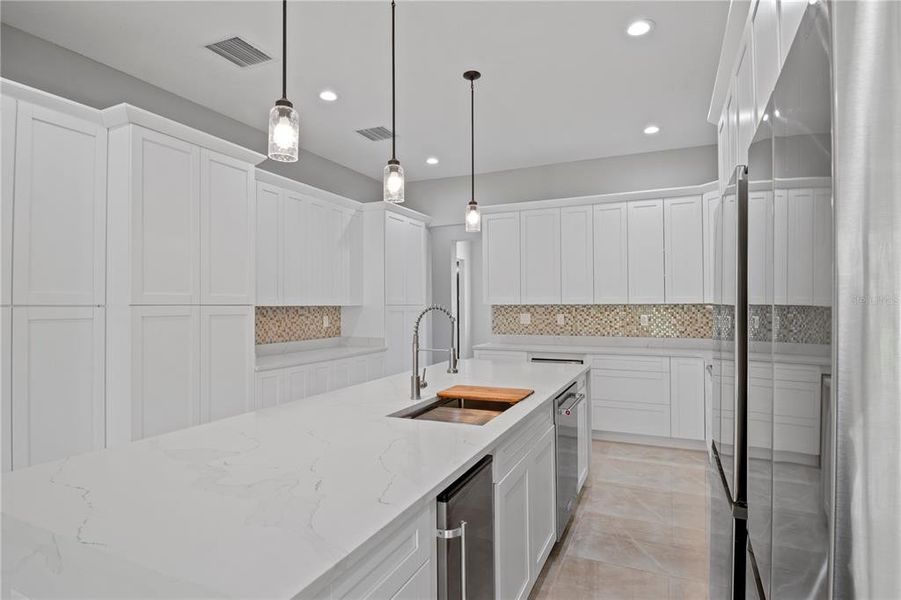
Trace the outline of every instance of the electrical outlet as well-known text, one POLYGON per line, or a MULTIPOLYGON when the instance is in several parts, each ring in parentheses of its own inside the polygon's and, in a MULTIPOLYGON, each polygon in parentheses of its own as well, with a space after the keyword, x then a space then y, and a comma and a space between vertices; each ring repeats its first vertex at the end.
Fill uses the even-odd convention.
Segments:
POLYGON ((641 326, 645 327, 649 326, 649 315, 647 314, 644 314, 640 315, 640 322, 641 326))
POLYGON ((328 328, 330 324, 330 321, 328 316, 326 315, 324 316, 323 317, 323 328, 328 328))
POLYGON ((557 314, 556 317, 556 321, 557 325, 561 326, 565 325, 565 315, 563 314, 557 314))
POLYGON ((531 323, 531 314, 529 313, 520 313, 519 318, 519 320, 520 324, 525 325, 530 325, 531 323))
POLYGON ((756 329, 757 328, 759 328, 760 322, 760 317, 756 315, 752 317, 752 327, 756 329))

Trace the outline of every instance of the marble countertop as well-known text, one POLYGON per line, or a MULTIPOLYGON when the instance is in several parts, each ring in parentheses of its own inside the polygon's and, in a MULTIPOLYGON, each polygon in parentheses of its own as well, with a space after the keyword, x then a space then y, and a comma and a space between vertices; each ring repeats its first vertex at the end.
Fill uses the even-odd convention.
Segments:
MULTIPOLYGON (((557 336, 496 336, 491 341, 475 345, 473 350, 499 350, 544 353, 577 354, 629 354, 677 356, 714 357, 716 353, 711 340, 702 339, 557 336)), ((778 344, 774 355, 777 362, 816 365, 828 370, 831 363, 831 346, 815 344, 778 344)), ((751 342, 750 351, 752 360, 766 360, 770 352, 769 344, 751 342)))
POLYGON ((27 597, 229 597, 286 598, 329 580, 364 553, 366 542, 426 503, 496 445, 504 435, 588 369, 580 365, 538 365, 469 359, 460 362, 460 374, 448 375, 441 364, 427 368, 431 391, 461 383, 534 388, 535 393, 482 427, 386 417, 409 406, 409 374, 404 373, 293 402, 109 449, 2 474, 3 597, 17 592, 27 597))
POLYGON ((379 339, 339 338, 282 344, 272 344, 260 345, 256 347, 256 361, 255 370, 258 372, 329 361, 382 352, 387 350, 383 340, 379 339))

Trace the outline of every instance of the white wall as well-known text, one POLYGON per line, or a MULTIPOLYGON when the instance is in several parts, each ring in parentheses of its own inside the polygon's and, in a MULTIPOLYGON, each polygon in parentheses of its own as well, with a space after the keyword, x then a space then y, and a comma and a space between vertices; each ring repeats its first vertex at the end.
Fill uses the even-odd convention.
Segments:
MULTIPOLYGON (((482 206, 508 203, 701 184, 717 180, 717 154, 715 145, 603 158, 481 174, 476 174, 476 199, 482 206)), ((462 223, 463 213, 470 196, 470 177, 464 176, 449 178, 408 182, 406 190, 406 205, 410 208, 429 214, 437 225, 462 223)))
MULTIPOLYGON (((0 33, 0 76, 100 109, 124 102, 134 105, 264 154, 268 151, 266 133, 103 64, 3 23, 0 33)), ((314 154, 302 151, 298 163, 280 163, 268 160, 260 165, 262 169, 360 201, 381 200, 381 182, 314 154)))

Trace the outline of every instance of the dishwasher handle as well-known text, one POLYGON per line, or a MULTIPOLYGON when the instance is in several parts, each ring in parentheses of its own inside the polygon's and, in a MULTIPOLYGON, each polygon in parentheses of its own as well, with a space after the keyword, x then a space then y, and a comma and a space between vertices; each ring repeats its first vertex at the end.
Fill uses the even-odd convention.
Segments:
POLYGON ((461 520, 459 527, 452 529, 438 529, 436 533, 439 539, 447 540, 459 537, 461 542, 460 551, 460 555, 461 567, 460 571, 461 589, 461 600, 466 600, 466 526, 467 524, 465 520, 461 520))
POLYGON ((562 403, 557 410, 558 414, 564 416, 571 416, 573 411, 576 409, 577 405, 583 401, 586 397, 584 393, 580 392, 581 393, 574 393, 566 398, 572 398, 572 401, 562 403))

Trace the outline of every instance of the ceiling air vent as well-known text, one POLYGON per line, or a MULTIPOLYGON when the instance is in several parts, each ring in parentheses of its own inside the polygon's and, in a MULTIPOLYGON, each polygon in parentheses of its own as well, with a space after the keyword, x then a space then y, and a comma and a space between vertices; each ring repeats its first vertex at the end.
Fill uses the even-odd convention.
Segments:
POLYGON ((240 67, 246 67, 255 65, 272 60, 270 56, 239 37, 234 37, 205 46, 210 50, 240 67))
POLYGON ((393 133, 388 128, 381 126, 371 128, 356 130, 357 133, 372 141, 381 141, 391 139, 393 133))

